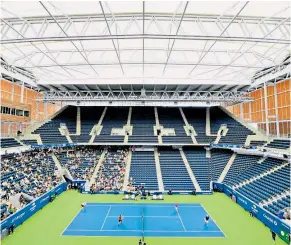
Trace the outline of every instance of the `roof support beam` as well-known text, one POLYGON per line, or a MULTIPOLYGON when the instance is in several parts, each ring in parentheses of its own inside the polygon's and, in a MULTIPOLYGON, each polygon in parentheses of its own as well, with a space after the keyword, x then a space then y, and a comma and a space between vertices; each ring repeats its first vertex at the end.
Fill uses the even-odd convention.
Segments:
MULTIPOLYGON (((103 2, 99 1, 100 6, 105 20, 110 36, 112 36, 111 30, 106 17, 102 4, 102 3, 103 2)), ((112 43, 116 52, 117 57, 121 68, 123 75, 124 73, 124 71, 121 63, 120 56, 117 49, 115 44, 114 39, 110 39, 112 40, 112 43)))
MULTIPOLYGON (((40 3, 45 10, 51 17, 61 30, 66 37, 69 37, 65 30, 64 30, 55 18, 46 7, 40 0, 40 3)), ((71 42, 76 49, 81 55, 88 64, 92 69, 97 76, 99 76, 98 72, 95 69, 90 63, 83 53, 80 50, 72 40, 71 42)))
POLYGON ((127 90, 115 90, 114 93, 110 90, 103 90, 102 93, 100 91, 92 91, 91 90, 89 94, 88 91, 70 91, 69 93, 66 91, 49 91, 45 92, 44 98, 37 99, 40 101, 60 101, 73 102, 77 100, 80 101, 102 101, 129 102, 142 102, 140 101, 157 102, 161 101, 166 102, 171 102, 175 101, 180 102, 217 102, 221 103, 226 102, 236 102, 249 101, 253 99, 246 96, 246 92, 234 91, 236 92, 226 91, 186 91, 164 90, 148 90, 145 96, 141 91, 127 90), (93 92, 96 94, 93 96, 93 92))
POLYGON ((215 41, 236 42, 241 42, 264 43, 270 43, 287 45, 290 41, 286 39, 269 38, 251 37, 244 37, 228 36, 230 37, 222 36, 214 36, 192 35, 176 35, 154 34, 128 34, 122 35, 98 35, 84 36, 52 37, 34 37, 15 39, 9 39, 1 40, 2 45, 3 44, 35 42, 46 42, 77 41, 82 40, 80 41, 103 40, 121 40, 140 39, 144 38, 145 39, 157 39, 166 40, 170 39, 181 40, 215 41))
MULTIPOLYGON (((143 53, 142 55, 143 59, 143 77, 144 75, 144 70, 145 54, 145 42, 144 38, 142 39, 143 45, 142 49, 143 53)), ((145 1, 143 1, 143 27, 142 32, 143 30, 143 36, 145 33, 145 1)))
MULTIPOLYGON (((170 57, 176 40, 175 38, 172 43, 172 45, 168 53, 167 59, 163 70, 163 74, 164 74, 168 63, 170 57)), ((179 23, 178 27, 176 31, 176 36, 178 35, 183 19, 189 2, 187 1, 185 5, 184 10, 179 23)))
MULTIPOLYGON (((229 66, 227 67, 246 68, 251 68, 262 69, 266 67, 262 65, 257 65, 237 64, 233 64, 231 65, 219 63, 212 63, 186 62, 188 63, 182 62, 175 62, 177 63, 172 62, 168 63, 168 65, 175 66, 192 66, 198 64, 200 65, 198 66, 211 67, 222 67, 229 66)), ((116 66, 120 64, 117 62, 93 62, 95 63, 91 63, 91 65, 102 66, 116 66)), ((85 63, 62 63, 61 66, 68 67, 72 67, 89 66, 89 64, 85 63)), ((125 65, 141 65, 144 63, 140 62, 134 62, 126 61, 122 63, 125 65)), ((165 63, 163 62, 146 62, 143 64, 150 65, 165 65, 165 63)), ((47 64, 41 65, 36 66, 40 68, 45 67, 55 67, 59 65, 51 64, 47 64)), ((35 66, 24 65, 23 68, 32 68, 35 66)))
MULTIPOLYGON (((58 65, 58 63, 42 50, 36 45, 32 42, 28 42, 33 46, 39 51, 42 53, 51 60, 58 65)), ((21 39, 25 39, 25 36, 23 35, 17 30, 9 23, 3 19, 1 20, 6 24, 19 35, 23 38, 21 39)), ((70 73, 65 69, 63 67, 59 66, 60 67, 68 74, 72 77, 71 73, 70 73)), ((25 55, 21 49, 16 46, 15 46, 17 49, 21 51, 21 53, 25 55)), ((32 62, 28 59, 28 60, 30 63, 32 62)), ((33 64, 36 68, 37 66, 33 64)), ((40 42, 42 42, 41 40, 40 42)), ((1 42, 2 44, 2 41, 1 42)))
MULTIPOLYGON (((247 1, 238 12, 232 19, 228 24, 223 30, 219 36, 220 37, 222 37, 225 32, 226 32, 229 27, 237 17, 243 10, 246 6, 248 3, 247 1)), ((219 40, 215 40, 212 45, 208 48, 207 52, 201 57, 197 65, 195 65, 195 66, 189 73, 187 77, 189 77, 195 69, 204 58, 207 54, 212 48, 216 43, 219 40)), ((226 37, 229 38, 229 36, 226 37)))

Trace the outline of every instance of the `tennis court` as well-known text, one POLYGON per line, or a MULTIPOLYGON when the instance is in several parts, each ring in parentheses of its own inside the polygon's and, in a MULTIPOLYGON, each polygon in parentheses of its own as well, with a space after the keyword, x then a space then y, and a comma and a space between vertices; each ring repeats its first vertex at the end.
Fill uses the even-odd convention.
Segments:
POLYGON ((204 218, 208 212, 199 204, 179 204, 179 212, 177 213, 173 204, 143 204, 139 203, 135 204, 117 203, 87 203, 85 209, 79 211, 63 232, 61 236, 98 236, 143 237, 225 237, 225 235, 215 222, 210 215, 210 221, 207 226, 204 223, 204 218), (124 218, 123 223, 118 226, 118 216, 121 214, 124 218))

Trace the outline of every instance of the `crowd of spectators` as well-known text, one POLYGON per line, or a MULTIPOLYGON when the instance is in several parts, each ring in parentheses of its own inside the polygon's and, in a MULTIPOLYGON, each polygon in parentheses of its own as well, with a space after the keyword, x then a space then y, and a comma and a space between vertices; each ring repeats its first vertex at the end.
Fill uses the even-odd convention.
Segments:
POLYGON ((71 174, 73 179, 76 180, 87 180, 89 181, 93 174, 96 166, 97 165, 100 158, 101 153, 100 151, 93 148, 89 148, 81 147, 83 148, 79 148, 72 150, 68 151, 64 151, 57 154, 59 160, 62 166, 66 168, 70 173, 71 174))
POLYGON ((52 158, 49 154, 48 150, 33 150, 35 151, 26 152, 15 154, 11 154, 3 156, 1 160, 1 192, 4 198, 8 201, 10 196, 14 196, 18 193, 24 193, 34 198, 38 197, 42 195, 57 185, 60 184, 61 180, 55 173, 56 168, 54 162, 52 158))
POLYGON ((9 201, 1 199, 1 220, 3 220, 8 217, 12 214, 16 212, 17 210, 9 201))
POLYGON ((53 160, 50 155, 54 151, 51 149, 38 149, 33 151, 18 153, 6 154, 1 157, 1 186, 0 190, 1 200, 1 220, 6 218, 10 215, 17 211, 16 207, 12 205, 10 198, 18 199, 19 203, 19 208, 21 208, 28 204, 30 201, 42 195, 57 185, 61 183, 61 179, 55 173, 56 168, 53 160))
POLYGON ((120 190, 122 189, 124 180, 125 168, 128 152, 127 150, 122 150, 112 151, 108 150, 106 154, 101 166, 97 174, 96 181, 96 183, 91 186, 91 192, 99 191, 106 190, 104 191, 120 190))

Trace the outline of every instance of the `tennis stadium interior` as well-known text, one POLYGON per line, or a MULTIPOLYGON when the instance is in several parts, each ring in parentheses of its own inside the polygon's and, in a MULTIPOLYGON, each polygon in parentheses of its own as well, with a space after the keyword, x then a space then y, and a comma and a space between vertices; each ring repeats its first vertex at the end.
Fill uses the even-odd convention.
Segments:
POLYGON ((128 2, 94 1, 11 2, 3 0, 1 7, 1 229, 3 244, 25 245, 44 244, 117 244, 113 237, 119 237, 118 244, 136 244, 141 237, 143 244, 177 244, 179 238, 185 239, 185 244, 239 244, 262 245, 273 244, 270 230, 277 235, 276 244, 290 244, 291 87, 290 82, 290 2, 278 1, 179 2, 137 1, 128 2), (223 218, 216 209, 220 206, 221 210, 237 213, 239 229, 252 229, 250 238, 244 238, 223 221, 231 218, 226 211, 223 218), (45 219, 52 231, 47 238, 40 222, 45 219), (125 223, 118 227, 115 222, 122 211, 125 223), (28 229, 39 229, 41 236, 35 238, 28 229), (178 203, 180 212, 174 213, 172 203, 178 203), (211 216, 209 225, 202 220, 207 213, 211 216), (79 212, 81 202, 85 204, 84 213, 79 212), (98 216, 98 223, 90 218, 98 216))

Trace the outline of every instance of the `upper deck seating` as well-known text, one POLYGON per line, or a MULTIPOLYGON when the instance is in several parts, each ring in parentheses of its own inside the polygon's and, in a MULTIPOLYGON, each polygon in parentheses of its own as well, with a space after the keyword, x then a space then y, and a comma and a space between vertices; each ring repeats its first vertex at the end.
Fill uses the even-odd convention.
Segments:
POLYGON ((221 125, 226 124, 228 129, 226 136, 222 136, 219 142, 220 143, 232 144, 239 145, 244 145, 247 137, 249 135, 253 135, 254 133, 236 120, 231 117, 223 111, 218 107, 212 107, 211 106, 210 111, 211 129, 212 133, 217 133, 221 125))
POLYGON ((122 129, 127 123, 129 108, 127 107, 108 107, 104 118, 102 124, 102 129, 100 135, 97 135, 94 140, 94 143, 108 142, 113 143, 123 143, 124 141, 124 135, 114 135, 112 132, 113 129, 116 128, 122 129))
POLYGON ((180 112, 178 108, 166 108, 160 107, 162 108, 158 108, 159 122, 164 128, 170 128, 174 129, 175 133, 175 136, 162 136, 163 143, 168 143, 187 144, 192 144, 193 142, 190 136, 187 136, 187 135, 184 128, 185 125, 182 117, 180 112))
POLYGON ((155 117, 154 112, 154 108, 152 107, 132 107, 131 126, 132 124, 133 128, 132 135, 128 137, 128 142, 131 143, 158 143, 158 137, 154 135, 155 117))
POLYGON ((214 142, 214 140, 217 138, 214 136, 207 136, 206 133, 206 108, 201 108, 197 107, 199 108, 183 108, 183 111, 187 119, 189 124, 193 126, 197 135, 195 137, 198 143, 201 144, 208 144, 214 142))
POLYGON ((104 109, 104 107, 97 107, 89 106, 87 107, 80 107, 81 127, 81 134, 79 135, 72 135, 70 136, 73 142, 76 143, 88 143, 92 136, 90 134, 95 124, 98 124, 98 122, 101 116, 104 109))

